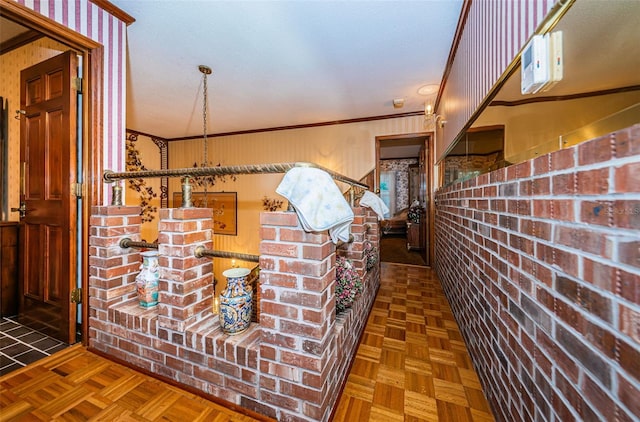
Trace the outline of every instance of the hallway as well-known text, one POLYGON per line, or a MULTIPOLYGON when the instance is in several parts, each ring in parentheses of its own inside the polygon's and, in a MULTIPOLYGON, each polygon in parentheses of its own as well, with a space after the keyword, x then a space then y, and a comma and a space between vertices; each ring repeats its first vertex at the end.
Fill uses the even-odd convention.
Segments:
MULTIPOLYGON (((492 416, 458 329, 434 271, 425 267, 381 263, 381 286, 372 309, 347 381, 334 413, 333 421, 493 421, 492 416)), ((190 393, 178 393, 176 387, 145 377, 135 382, 122 383, 134 376, 133 371, 77 348, 57 354, 0 378, 0 394, 4 420, 14 420, 43 413, 62 418, 81 415, 85 419, 118 415, 144 420, 164 419, 180 421, 184 414, 171 412, 171 406, 154 407, 154 397, 169 397, 173 400, 198 409, 190 416, 208 418, 218 415, 223 420, 252 420, 250 416, 238 414, 206 400, 196 398, 190 393), (146 394, 141 387, 153 385, 153 395, 146 394), (131 394, 124 394, 121 389, 129 389, 131 394)))
POLYGON ((381 271, 381 286, 371 312, 334 417, 334 421, 493 421, 492 415, 458 328, 435 272, 431 269, 423 267, 382 263, 381 271))

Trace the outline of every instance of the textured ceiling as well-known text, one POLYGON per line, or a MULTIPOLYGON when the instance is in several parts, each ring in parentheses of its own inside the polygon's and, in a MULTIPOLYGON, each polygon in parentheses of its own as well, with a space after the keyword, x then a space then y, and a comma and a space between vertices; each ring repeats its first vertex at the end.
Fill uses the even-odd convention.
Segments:
POLYGON ((461 0, 389 1, 161 1, 111 0, 115 4, 137 20, 128 27, 127 128, 167 138, 202 135, 202 76, 197 67, 202 64, 214 70, 208 79, 208 133, 221 133, 370 117, 423 110, 425 98, 416 92, 424 84, 440 84, 462 5, 461 0), (405 106, 397 110, 392 103, 394 98, 404 98, 405 106))

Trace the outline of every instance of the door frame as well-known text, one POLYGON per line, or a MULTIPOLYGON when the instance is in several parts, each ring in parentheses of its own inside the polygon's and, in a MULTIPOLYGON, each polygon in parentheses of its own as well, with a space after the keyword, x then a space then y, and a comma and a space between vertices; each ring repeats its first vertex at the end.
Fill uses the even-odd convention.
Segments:
MULTIPOLYGON (((88 290, 89 268, 88 261, 89 219, 92 206, 99 205, 103 203, 101 184, 103 169, 103 136, 102 132, 103 122, 103 100, 102 96, 103 60, 103 45, 27 8, 13 1, 0 0, 0 14, 5 17, 66 45, 77 51, 83 56, 82 103, 82 112, 77 118, 82 120, 82 152, 82 175, 85 188, 83 193, 82 210, 82 220, 77 226, 82 235, 81 250, 76 250, 77 254, 83 257, 81 272, 82 301, 80 309, 82 324, 81 342, 86 346, 88 337, 88 290)), ((73 240, 78 240, 76 235, 73 240)))
MULTIPOLYGON (((374 192, 379 195, 380 177, 380 145, 381 141, 386 140, 420 138, 426 138, 422 147, 426 153, 425 162, 425 176, 427 181, 426 186, 420 188, 425 196, 425 200, 427 208, 426 211, 429 217, 429 224, 424 226, 424 230, 428 233, 424 233, 426 239, 428 239, 428 248, 424 251, 425 259, 428 263, 427 266, 432 267, 434 260, 434 226, 435 208, 433 203, 434 185, 433 181, 434 171, 433 166, 434 144, 434 132, 416 132, 418 133, 386 135, 375 137, 375 183, 374 192)), ((421 157, 415 157, 420 161, 421 157)))

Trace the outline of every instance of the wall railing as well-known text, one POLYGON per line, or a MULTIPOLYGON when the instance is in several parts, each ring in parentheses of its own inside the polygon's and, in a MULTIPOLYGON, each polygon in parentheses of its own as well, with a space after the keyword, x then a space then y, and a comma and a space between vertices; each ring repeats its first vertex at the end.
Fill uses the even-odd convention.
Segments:
POLYGON ((190 177, 254 174, 284 173, 295 167, 310 167, 322 170, 329 174, 333 179, 350 185, 349 196, 351 205, 354 205, 356 195, 354 188, 369 190, 368 185, 313 163, 307 162, 297 162, 293 163, 282 163, 224 166, 169 169, 121 172, 105 171, 103 177, 105 183, 113 183, 112 192, 112 206, 122 206, 122 187, 116 182, 120 180, 167 177, 182 177, 182 208, 192 207, 190 177))

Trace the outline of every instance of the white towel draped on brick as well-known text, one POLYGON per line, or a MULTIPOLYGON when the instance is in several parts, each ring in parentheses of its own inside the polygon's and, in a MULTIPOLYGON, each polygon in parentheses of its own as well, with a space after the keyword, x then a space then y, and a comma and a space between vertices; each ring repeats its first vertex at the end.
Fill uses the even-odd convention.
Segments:
POLYGON ((380 197, 369 191, 365 191, 364 195, 362 197, 359 202, 360 206, 365 207, 372 209, 378 216, 378 220, 382 220, 386 217, 389 217, 389 209, 380 197))
POLYGON ((349 204, 344 198, 335 182, 328 173, 320 169, 304 167, 294 167, 287 172, 275 191, 286 198, 296 211, 301 224, 305 230, 315 232, 328 230, 331 238, 335 244, 339 240, 348 242, 350 233, 350 226, 354 218, 353 212, 349 204))

